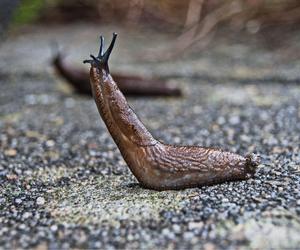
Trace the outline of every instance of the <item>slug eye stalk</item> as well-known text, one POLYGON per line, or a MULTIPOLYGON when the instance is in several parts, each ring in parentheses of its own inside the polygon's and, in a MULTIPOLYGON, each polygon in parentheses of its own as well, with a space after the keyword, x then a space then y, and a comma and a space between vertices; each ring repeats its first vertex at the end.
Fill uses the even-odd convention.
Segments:
POLYGON ((108 48, 105 53, 103 53, 104 43, 104 38, 101 34, 100 39, 100 44, 98 56, 96 58, 95 56, 91 54, 90 57, 93 59, 91 60, 84 60, 83 63, 89 63, 93 66, 103 66, 108 69, 108 61, 111 53, 114 47, 115 42, 117 37, 117 33, 113 33, 113 37, 111 42, 108 48))

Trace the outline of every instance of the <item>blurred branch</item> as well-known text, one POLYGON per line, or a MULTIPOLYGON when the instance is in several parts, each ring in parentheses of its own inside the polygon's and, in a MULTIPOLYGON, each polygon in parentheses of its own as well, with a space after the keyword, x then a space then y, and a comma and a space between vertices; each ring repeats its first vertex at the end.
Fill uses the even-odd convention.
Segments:
POLYGON ((129 6, 127 16, 127 24, 130 25, 135 25, 138 23, 139 23, 141 15, 142 15, 143 11, 144 4, 144 0, 130 0, 129 2, 129 6))
POLYGON ((176 42, 174 46, 174 50, 178 52, 185 50, 192 45, 198 41, 206 37, 219 23, 229 19, 234 15, 242 11, 242 6, 234 1, 229 1, 232 3, 228 4, 228 3, 224 4, 220 7, 204 17, 202 21, 195 24, 188 30, 183 33, 178 37, 176 42))
POLYGON ((184 26, 185 30, 186 29, 199 22, 201 18, 201 13, 204 1, 205 0, 190 0, 189 3, 188 9, 184 26))
POLYGON ((221 6, 205 16, 202 21, 195 24, 191 27, 183 32, 176 40, 174 44, 168 50, 158 54, 154 54, 152 51, 147 57, 151 60, 166 60, 180 55, 187 49, 193 45, 197 42, 203 40, 203 42, 200 46, 203 48, 208 44, 212 36, 208 36, 214 29, 219 23, 229 19, 233 16, 243 11, 243 7, 234 0, 230 0, 230 4, 226 3, 221 6))
MULTIPOLYGON (((46 0, 42 1, 36 0, 24 0, 24 2, 36 3, 33 7, 38 7, 38 2, 45 2, 48 8, 43 8, 41 20, 47 23, 64 23, 76 21, 89 21, 95 23, 101 22, 102 25, 113 22, 118 25, 127 25, 126 28, 135 27, 141 24, 145 27, 155 27, 156 31, 161 30, 165 32, 179 34, 168 50, 164 51, 150 51, 146 57, 157 60, 163 60, 178 56, 192 47, 196 45, 202 49, 210 42, 219 27, 228 27, 239 31, 244 30, 252 34, 259 32, 263 28, 279 24, 284 25, 293 24, 300 21, 300 0, 191 0, 187 1, 173 0, 154 0, 150 1, 140 0, 131 0, 127 1, 119 0, 104 0, 100 1, 88 0, 46 0)), ((30 8, 28 13, 33 13, 30 8)), ((41 11, 33 12, 40 14, 41 11)), ((21 14, 17 17, 21 18, 21 14)))
POLYGON ((300 1, 298 0, 277 1, 272 3, 266 0, 228 0, 218 4, 205 13, 203 13, 203 8, 204 3, 209 2, 206 0, 190 0, 183 32, 170 47, 169 49, 164 51, 147 53, 147 58, 151 60, 167 60, 179 56, 193 46, 197 44, 199 49, 203 49, 209 42, 212 39, 214 31, 222 24, 228 22, 239 24, 243 28, 247 28, 250 32, 254 33, 258 31, 261 25, 269 25, 288 22, 290 23, 300 21, 300 1))

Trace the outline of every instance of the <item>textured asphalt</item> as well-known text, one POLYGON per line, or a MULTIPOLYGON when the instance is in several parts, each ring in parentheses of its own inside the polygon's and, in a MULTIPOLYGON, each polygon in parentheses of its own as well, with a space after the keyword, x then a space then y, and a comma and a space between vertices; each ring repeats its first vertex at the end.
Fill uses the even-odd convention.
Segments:
MULTIPOLYGON (((0 47, 0 248, 27 248, 32 247, 56 249, 79 248, 147 248, 198 248, 212 249, 224 247, 279 248, 297 248, 300 243, 300 111, 299 58, 283 59, 292 51, 271 51, 252 44, 223 42, 197 58, 186 58, 184 65, 180 60, 169 63, 135 63, 129 55, 134 52, 133 35, 120 39, 118 50, 112 57, 112 69, 153 74, 175 75, 169 82, 180 85, 186 93, 183 98, 163 98, 129 99, 130 104, 156 138, 168 143, 219 147, 242 154, 255 153, 261 156, 261 162, 254 179, 186 190, 157 192, 141 188, 128 169, 99 116, 92 99, 74 94, 62 80, 58 79, 47 66, 49 58, 48 43, 52 37, 71 49, 81 52, 68 58, 76 67, 90 52, 95 53, 97 37, 96 27, 82 31, 82 25, 63 28, 57 28, 41 35, 41 28, 34 28, 21 34, 13 35, 0 47), (79 41, 69 42, 77 33, 79 41)), ((289 44, 295 53, 299 51, 296 34, 289 44)), ((168 39, 159 35, 152 34, 153 41, 168 39)), ((113 28, 107 27, 106 34, 113 28)), ((140 40, 146 39, 139 35, 140 40)))

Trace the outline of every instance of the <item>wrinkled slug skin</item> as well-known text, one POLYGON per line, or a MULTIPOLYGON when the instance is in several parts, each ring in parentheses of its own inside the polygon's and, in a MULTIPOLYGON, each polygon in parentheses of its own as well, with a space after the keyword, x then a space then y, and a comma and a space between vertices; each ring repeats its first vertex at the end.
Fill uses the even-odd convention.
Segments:
POLYGON ((131 171, 140 183, 144 187, 156 190, 164 190, 189 188, 220 183, 227 181, 243 180, 253 177, 259 160, 250 155, 245 157, 218 149, 193 146, 176 146, 163 144, 154 138, 137 116, 128 104, 124 96, 113 79, 109 72, 108 63, 108 59, 115 42, 116 34, 114 33, 113 39, 107 51, 103 55, 103 38, 101 37, 100 51, 98 57, 91 56, 93 59, 84 61, 91 64, 90 75, 90 81, 93 95, 100 114, 123 157, 131 171))

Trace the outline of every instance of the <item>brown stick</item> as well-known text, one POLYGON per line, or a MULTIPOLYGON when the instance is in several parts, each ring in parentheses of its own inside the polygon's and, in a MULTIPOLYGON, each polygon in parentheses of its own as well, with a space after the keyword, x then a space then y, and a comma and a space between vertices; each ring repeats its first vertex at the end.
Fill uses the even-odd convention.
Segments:
MULTIPOLYGON (((235 17, 245 24, 251 20, 256 20, 263 25, 269 25, 283 23, 293 23, 300 21, 300 10, 299 5, 296 1, 289 3, 284 2, 275 4, 267 4, 264 0, 253 4, 245 3, 244 1, 234 0, 229 0, 216 7, 211 11, 203 15, 202 19, 188 27, 185 26, 183 32, 178 37, 168 50, 160 51, 158 52, 152 51, 145 53, 148 60, 169 60, 181 55, 195 44, 199 43, 201 44, 197 48, 203 49, 209 42, 213 33, 220 24, 225 22, 232 21, 235 17)), ((186 19, 196 20, 196 16, 189 17, 189 13, 186 19)), ((194 2, 201 0, 191 0, 190 5, 194 2)), ((195 12, 198 8, 193 8, 195 12)), ((190 13, 191 5, 188 11, 190 13)))
POLYGON ((199 22, 184 30, 184 31, 176 40, 171 46, 171 48, 162 52, 158 52, 152 51, 149 53, 147 53, 147 59, 154 60, 167 60, 179 56, 190 47, 196 43, 196 42, 203 41, 200 47, 204 48, 209 42, 211 37, 209 36, 213 31, 214 29, 219 23, 229 19, 235 15, 241 12, 240 6, 236 6, 232 8, 232 4, 234 4, 234 0, 230 0, 231 4, 226 3, 222 5, 218 8, 212 12, 203 17, 202 21, 199 22))
POLYGON ((184 27, 184 29, 190 28, 193 24, 194 25, 200 21, 201 17, 201 15, 203 4, 205 0, 190 0, 188 8, 185 22, 184 27))
POLYGON ((208 36, 220 22, 227 20, 238 13, 242 10, 237 6, 236 8, 232 8, 230 4, 226 3, 211 13, 205 16, 201 22, 197 23, 178 37, 171 51, 173 51, 176 53, 170 52, 169 54, 169 58, 180 55, 187 49, 196 43, 208 37, 208 36))

